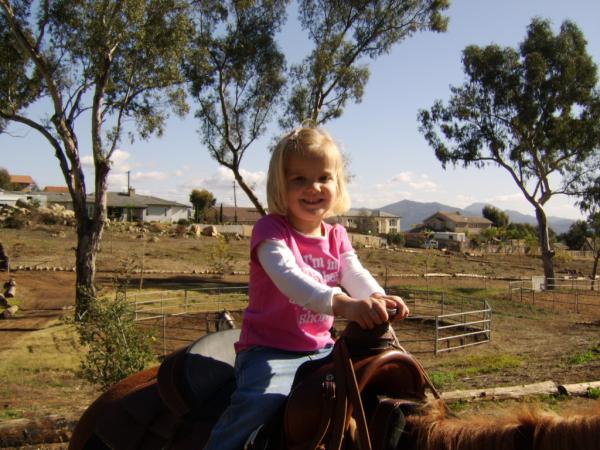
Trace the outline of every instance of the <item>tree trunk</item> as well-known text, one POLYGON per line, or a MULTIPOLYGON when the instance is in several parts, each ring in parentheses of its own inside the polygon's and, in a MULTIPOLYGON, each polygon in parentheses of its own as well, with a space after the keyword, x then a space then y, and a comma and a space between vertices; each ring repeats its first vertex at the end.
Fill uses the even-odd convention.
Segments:
POLYGON ((91 214, 88 212, 84 186, 78 186, 85 193, 74 198, 74 206, 77 222, 76 276, 76 303, 75 314, 76 320, 80 320, 86 313, 89 305, 96 295, 95 279, 96 271, 96 259, 99 249, 106 218, 107 188, 108 190, 107 179, 109 168, 108 164, 97 163, 95 169, 95 194, 93 210, 91 214))
POLYGON ((235 178, 239 185, 262 216, 267 215, 266 211, 252 190, 245 182, 239 172, 237 167, 232 169, 234 174, 235 178))
POLYGON ((82 227, 78 226, 77 233, 76 266, 76 305, 75 312, 77 321, 83 318, 91 302, 96 297, 96 289, 94 283, 96 268, 96 255, 99 244, 99 237, 97 233, 93 233, 90 226, 82 227))
POLYGON ((552 249, 550 245, 549 233, 546 215, 542 207, 540 206, 536 206, 536 216, 538 224, 538 229, 542 262, 543 266, 546 283, 546 289, 554 289, 555 283, 555 279, 553 263, 553 257, 555 253, 552 249))

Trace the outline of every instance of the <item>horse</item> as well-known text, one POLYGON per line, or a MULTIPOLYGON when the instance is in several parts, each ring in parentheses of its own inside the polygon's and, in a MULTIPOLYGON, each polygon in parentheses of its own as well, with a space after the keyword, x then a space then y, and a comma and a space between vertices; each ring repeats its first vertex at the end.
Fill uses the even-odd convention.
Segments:
MULTIPOLYGON (((561 418, 539 413, 522 414, 510 420, 496 421, 474 419, 468 420, 454 418, 433 386, 419 362, 400 346, 388 323, 367 331, 349 323, 328 358, 306 363, 298 369, 292 390, 281 413, 251 436, 246 449, 303 449, 452 450, 506 450, 510 449, 563 450, 571 449, 600 450, 600 416, 561 418)), ((230 329, 202 337, 189 347, 169 355, 160 366, 138 373, 116 384, 92 403, 79 420, 69 444, 69 450, 140 449, 149 450, 161 448, 179 450, 202 448, 214 424, 227 405, 230 394, 235 389, 233 344, 239 337, 239 329, 230 329)))

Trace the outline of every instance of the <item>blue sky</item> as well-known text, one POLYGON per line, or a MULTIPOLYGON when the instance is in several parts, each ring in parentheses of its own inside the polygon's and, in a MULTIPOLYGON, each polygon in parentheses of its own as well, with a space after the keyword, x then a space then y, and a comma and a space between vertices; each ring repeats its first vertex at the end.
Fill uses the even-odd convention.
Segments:
MULTIPOLYGON (((370 63, 371 76, 361 103, 347 106, 343 116, 325 126, 351 158, 350 170, 355 177, 349 187, 353 206, 376 208, 404 199, 426 202, 436 201, 462 208, 474 202, 489 202, 502 209, 513 209, 533 215, 532 207, 525 201, 507 172, 496 168, 443 169, 419 132, 416 117, 419 109, 430 107, 436 99, 448 99, 450 85, 463 83, 461 52, 468 44, 485 45, 492 43, 514 47, 523 40, 527 26, 534 16, 550 19, 556 31, 564 20, 572 20, 580 27, 588 42, 588 50, 596 63, 600 65, 600 0, 454 0, 449 11, 450 21, 446 34, 420 33, 400 43, 390 53, 370 63)), ((111 190, 125 190, 128 170, 131 174, 131 184, 139 192, 186 203, 192 188, 203 188, 212 191, 220 203, 233 204, 232 175, 209 157, 197 132, 198 123, 191 112, 187 117, 170 119, 164 136, 147 141, 123 142, 115 158, 109 181, 111 190)), ((57 160, 45 140, 32 130, 13 125, 9 129, 10 134, 0 135, 0 165, 13 174, 31 175, 40 187, 64 184, 57 160)), ((266 136, 249 149, 242 163, 244 177, 253 184, 259 197, 264 200, 264 186, 269 156, 268 144, 279 131, 275 124, 266 136)), ((289 64, 299 62, 310 49, 309 45, 291 12, 288 23, 282 31, 280 41, 289 64)), ((570 198, 558 196, 547 204, 547 214, 578 219, 581 215, 570 198)), ((237 189, 237 206, 250 203, 241 190, 237 189)), ((89 146, 89 133, 81 132, 82 147, 89 146)), ((91 173, 87 178, 88 190, 94 190, 91 173)), ((36 105, 31 114, 44 110, 42 105, 36 105)), ((86 123, 80 130, 89 129, 86 123)))

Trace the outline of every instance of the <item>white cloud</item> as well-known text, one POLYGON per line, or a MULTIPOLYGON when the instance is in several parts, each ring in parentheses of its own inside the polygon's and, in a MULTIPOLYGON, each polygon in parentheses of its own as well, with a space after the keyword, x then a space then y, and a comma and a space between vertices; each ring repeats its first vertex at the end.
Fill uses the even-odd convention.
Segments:
POLYGON ((131 179, 134 181, 138 181, 142 182, 147 181, 163 181, 169 178, 170 176, 168 173, 156 171, 151 172, 137 172, 131 175, 131 179))
POLYGON ((93 157, 94 156, 88 155, 81 157, 81 163, 83 167, 88 168, 93 168, 94 164, 93 157))
MULTIPOLYGON (((193 189, 205 189, 211 192, 217 198, 217 202, 232 205, 236 202, 238 206, 250 206, 251 203, 247 196, 236 182, 235 201, 234 197, 233 185, 234 177, 232 171, 224 167, 219 167, 216 172, 204 177, 193 178, 183 182, 178 185, 178 190, 189 193, 193 189)), ((264 206, 266 206, 265 193, 266 173, 262 171, 253 172, 241 169, 240 173, 245 182, 252 190, 264 206)))
POLYGON ((436 183, 431 180, 427 174, 416 174, 412 172, 402 172, 392 177, 389 184, 401 184, 406 185, 411 188, 420 191, 430 192, 437 191, 438 187, 436 183))

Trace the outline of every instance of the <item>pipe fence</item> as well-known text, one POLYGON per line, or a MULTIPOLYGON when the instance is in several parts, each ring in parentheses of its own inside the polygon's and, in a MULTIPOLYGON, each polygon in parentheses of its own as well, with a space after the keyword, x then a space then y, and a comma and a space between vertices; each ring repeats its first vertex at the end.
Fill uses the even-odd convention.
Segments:
MULTIPOLYGON (((247 286, 184 289, 164 291, 129 291, 125 294, 132 307, 136 323, 140 326, 152 330, 155 341, 155 350, 160 354, 165 355, 192 342, 205 334, 217 331, 221 311, 226 310, 232 315, 236 326, 240 327, 243 310, 247 304, 247 286)), ((492 310, 486 300, 474 300, 466 297, 450 296, 442 292, 389 289, 390 293, 402 296, 411 310, 411 315, 406 320, 394 323, 394 328, 402 346, 412 353, 431 353, 435 354, 490 342, 492 322, 492 310)), ((345 328, 347 320, 337 318, 334 324, 334 333, 338 334, 345 328)))

